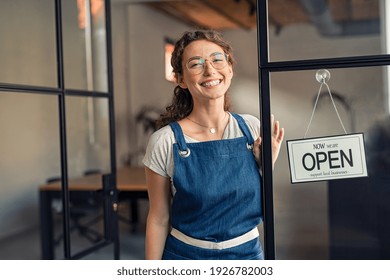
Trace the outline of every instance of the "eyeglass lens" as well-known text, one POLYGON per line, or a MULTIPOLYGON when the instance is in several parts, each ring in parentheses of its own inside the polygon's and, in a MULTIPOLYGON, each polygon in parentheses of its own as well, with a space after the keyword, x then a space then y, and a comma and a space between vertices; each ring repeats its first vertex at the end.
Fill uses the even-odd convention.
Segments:
POLYGON ((223 53, 214 53, 207 59, 206 59, 202 57, 194 57, 190 59, 187 63, 187 67, 189 71, 195 74, 201 73, 203 71, 206 60, 210 62, 213 67, 218 70, 223 69, 227 64, 227 55, 223 53))

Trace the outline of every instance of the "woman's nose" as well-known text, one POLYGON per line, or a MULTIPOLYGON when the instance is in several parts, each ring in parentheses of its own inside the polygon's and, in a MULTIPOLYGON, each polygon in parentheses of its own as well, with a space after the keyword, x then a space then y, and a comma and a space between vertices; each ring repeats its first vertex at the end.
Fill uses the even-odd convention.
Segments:
POLYGON ((215 70, 215 69, 210 61, 206 60, 205 59, 204 68, 204 75, 207 75, 205 76, 209 75, 214 74, 215 70))

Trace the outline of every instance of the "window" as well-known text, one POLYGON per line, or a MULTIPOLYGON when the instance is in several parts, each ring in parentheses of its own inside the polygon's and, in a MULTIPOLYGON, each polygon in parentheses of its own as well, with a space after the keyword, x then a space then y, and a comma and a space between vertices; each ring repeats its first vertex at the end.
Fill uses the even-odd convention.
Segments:
POLYGON ((173 71, 173 69, 171 65, 171 61, 172 53, 174 49, 174 41, 166 37, 164 47, 165 45, 165 76, 166 80, 171 82, 175 82, 175 77, 173 71))

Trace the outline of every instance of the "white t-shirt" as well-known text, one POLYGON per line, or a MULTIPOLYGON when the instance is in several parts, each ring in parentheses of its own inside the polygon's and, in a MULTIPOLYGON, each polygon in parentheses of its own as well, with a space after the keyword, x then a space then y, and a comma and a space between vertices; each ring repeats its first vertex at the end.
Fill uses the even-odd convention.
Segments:
MULTIPOLYGON (((176 141, 174 134, 170 126, 166 125, 152 134, 149 140, 145 155, 143 159, 143 164, 155 172, 165 177, 172 178, 174 172, 173 145, 176 141)), ((239 127, 237 120, 229 113, 229 122, 223 134, 222 139, 230 139, 242 137, 243 133, 239 127)), ((245 121, 251 133, 254 140, 256 140, 260 135, 260 123, 259 119, 251 115, 245 114, 240 115, 245 121)), ((184 135, 186 143, 194 143, 199 141, 185 135, 184 135)))

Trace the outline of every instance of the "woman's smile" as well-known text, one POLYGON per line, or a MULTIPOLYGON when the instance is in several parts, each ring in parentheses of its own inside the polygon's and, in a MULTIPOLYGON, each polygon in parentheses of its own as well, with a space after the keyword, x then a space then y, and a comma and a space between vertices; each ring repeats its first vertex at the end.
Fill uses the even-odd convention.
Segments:
POLYGON ((223 79, 214 79, 212 80, 208 80, 204 82, 201 83, 202 88, 203 87, 206 87, 207 88, 216 86, 220 84, 221 84, 222 80, 223 79))

